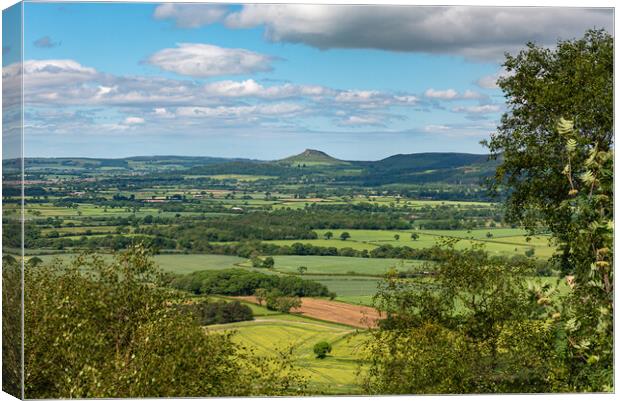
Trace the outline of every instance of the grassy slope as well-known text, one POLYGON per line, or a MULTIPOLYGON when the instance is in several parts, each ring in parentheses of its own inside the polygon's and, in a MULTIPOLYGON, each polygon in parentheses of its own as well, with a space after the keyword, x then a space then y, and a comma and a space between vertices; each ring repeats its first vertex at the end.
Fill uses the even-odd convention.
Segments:
MULTIPOLYGON (((303 266, 307 267, 305 274, 313 275, 315 274, 323 274, 327 275, 331 274, 346 275, 353 273, 360 275, 374 275, 378 276, 382 275, 391 267, 395 267, 401 270, 405 270, 411 267, 420 265, 423 262, 410 260, 404 261, 396 259, 381 259, 327 256, 274 256, 275 263, 274 270, 285 273, 298 273, 298 267, 303 266)), ((249 267, 249 262, 242 264, 249 267)), ((313 279, 312 275, 307 278, 313 279)))
MULTIPOLYGON (((174 273, 185 274, 200 270, 218 270, 237 267, 238 264, 246 260, 235 256, 221 255, 156 255, 154 259, 161 269, 174 273)), ((39 257, 45 262, 51 260, 56 256, 63 260, 70 260, 76 255, 72 254, 62 254, 60 255, 43 255, 39 257)), ((112 256, 109 254, 101 254, 104 258, 109 260, 112 256)))
MULTIPOLYGON (((307 377, 309 382, 309 388, 312 392, 328 394, 355 394, 361 391, 357 383, 357 373, 362 343, 366 334, 349 327, 305 318, 298 315, 281 315, 261 316, 252 321, 221 325, 209 326, 209 330, 235 330, 233 339, 243 345, 250 347, 259 355, 275 355, 280 350, 286 350, 292 347, 294 364, 301 369, 303 375, 307 377), (333 349, 331 355, 322 361, 315 357, 312 348, 318 341, 329 341, 333 349)), ((256 309, 265 309, 257 306, 256 309)))

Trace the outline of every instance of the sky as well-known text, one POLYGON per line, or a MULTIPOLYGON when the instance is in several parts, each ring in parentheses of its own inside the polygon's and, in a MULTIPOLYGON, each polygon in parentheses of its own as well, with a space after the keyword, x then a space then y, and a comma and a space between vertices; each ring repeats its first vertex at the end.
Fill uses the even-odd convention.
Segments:
POLYGON ((376 160, 400 153, 437 152, 485 153, 479 142, 492 134, 506 108, 503 95, 495 82, 504 72, 501 67, 505 51, 515 55, 528 41, 551 47, 559 40, 579 38, 589 28, 613 29, 612 9, 376 6, 167 4, 145 3, 31 3, 24 4, 23 70, 16 45, 3 35, 3 81, 8 82, 23 73, 25 153, 27 157, 72 156, 116 158, 139 155, 190 155, 250 158, 272 160, 302 152, 306 148, 318 149, 346 160, 376 160))

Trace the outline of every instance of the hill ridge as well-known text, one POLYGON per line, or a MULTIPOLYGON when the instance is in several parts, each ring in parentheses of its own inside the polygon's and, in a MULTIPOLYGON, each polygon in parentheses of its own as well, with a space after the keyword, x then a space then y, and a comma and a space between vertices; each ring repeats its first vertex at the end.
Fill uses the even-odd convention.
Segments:
POLYGON ((298 154, 281 159, 277 161, 278 163, 293 164, 308 164, 306 163, 327 165, 332 164, 346 164, 347 162, 338 159, 331 156, 325 152, 316 149, 306 148, 304 151, 298 154))

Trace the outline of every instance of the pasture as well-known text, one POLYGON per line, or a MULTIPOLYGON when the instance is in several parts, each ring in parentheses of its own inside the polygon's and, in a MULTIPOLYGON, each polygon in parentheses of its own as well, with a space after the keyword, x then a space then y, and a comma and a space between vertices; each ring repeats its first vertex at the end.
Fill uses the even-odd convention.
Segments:
MULTIPOLYGON (((423 262, 415 260, 383 259, 330 256, 290 256, 273 256, 275 261, 274 270, 285 273, 299 274, 299 267, 307 267, 303 274, 312 275, 342 275, 353 276, 357 275, 376 276, 382 276, 389 268, 396 268, 399 270, 405 270, 420 266, 423 262)), ((250 263, 247 261, 241 265, 251 267, 250 263)), ((312 276, 308 279, 315 279, 312 276)))
MULTIPOLYGON (((179 254, 164 254, 162 255, 155 255, 153 258, 155 262, 162 270, 173 273, 180 274, 185 274, 201 270, 218 270, 238 267, 239 264, 246 260, 235 256, 221 255, 216 255, 194 254, 189 255, 179 254)), ((39 256, 45 263, 55 258, 59 258, 67 262, 71 260, 77 255, 68 253, 66 254, 42 255, 39 256)), ((108 261, 112 258, 112 254, 105 254, 97 253, 108 261)))
POLYGON ((353 328, 314 320, 294 315, 271 315, 273 316, 258 317, 252 321, 220 325, 208 326, 207 330, 217 331, 228 330, 234 330, 233 340, 252 349, 259 355, 277 355, 278 351, 292 350, 292 356, 295 366, 301 369, 302 374, 308 379, 309 388, 313 393, 324 394, 358 394, 362 391, 357 382, 360 356, 362 352, 362 343, 367 334, 358 332, 353 328), (328 341, 332 346, 332 353, 323 360, 316 358, 313 352, 313 345, 321 341, 328 341))
POLYGON ((341 248, 348 246, 354 249, 369 249, 367 247, 386 245, 396 246, 406 246, 416 249, 429 248, 439 243, 442 238, 452 238, 460 240, 456 245, 456 249, 463 249, 475 244, 482 244, 492 254, 508 256, 515 255, 524 255, 526 251, 533 249, 537 257, 547 259, 554 253, 554 248, 550 242, 548 236, 532 236, 528 242, 525 230, 518 229, 503 228, 501 229, 450 230, 358 230, 354 229, 340 230, 314 230, 320 238, 324 238, 326 232, 331 232, 336 239, 344 230, 350 234, 350 238, 345 241, 332 239, 330 240, 322 239, 306 241, 295 241, 321 246, 321 241, 328 242, 335 242, 334 247, 341 248), (417 238, 413 239, 411 234, 417 234, 417 238), (398 239, 394 236, 398 234, 398 239))

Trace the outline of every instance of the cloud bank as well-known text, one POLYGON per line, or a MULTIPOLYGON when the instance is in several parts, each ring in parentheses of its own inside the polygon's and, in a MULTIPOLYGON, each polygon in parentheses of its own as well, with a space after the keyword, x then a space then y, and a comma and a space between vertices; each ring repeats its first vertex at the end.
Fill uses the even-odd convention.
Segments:
POLYGON ((275 42, 300 43, 321 49, 344 48, 373 49, 392 51, 460 55, 474 60, 496 61, 502 59, 505 51, 513 53, 530 41, 547 46, 554 45, 558 39, 571 39, 582 36, 585 30, 592 28, 604 28, 613 34, 613 10, 596 8, 526 7, 458 7, 314 5, 271 5, 265 4, 245 5, 238 11, 228 11, 214 5, 165 5, 157 7, 154 18, 172 18, 179 27, 194 28, 221 21, 229 28, 244 29, 264 26, 266 39, 275 42))
POLYGON ((158 67, 163 70, 189 76, 202 78, 225 75, 238 75, 269 71, 273 69, 271 65, 275 58, 244 49, 226 48, 208 44, 192 43, 179 43, 176 48, 169 48, 161 50, 149 57, 146 62, 158 67))

